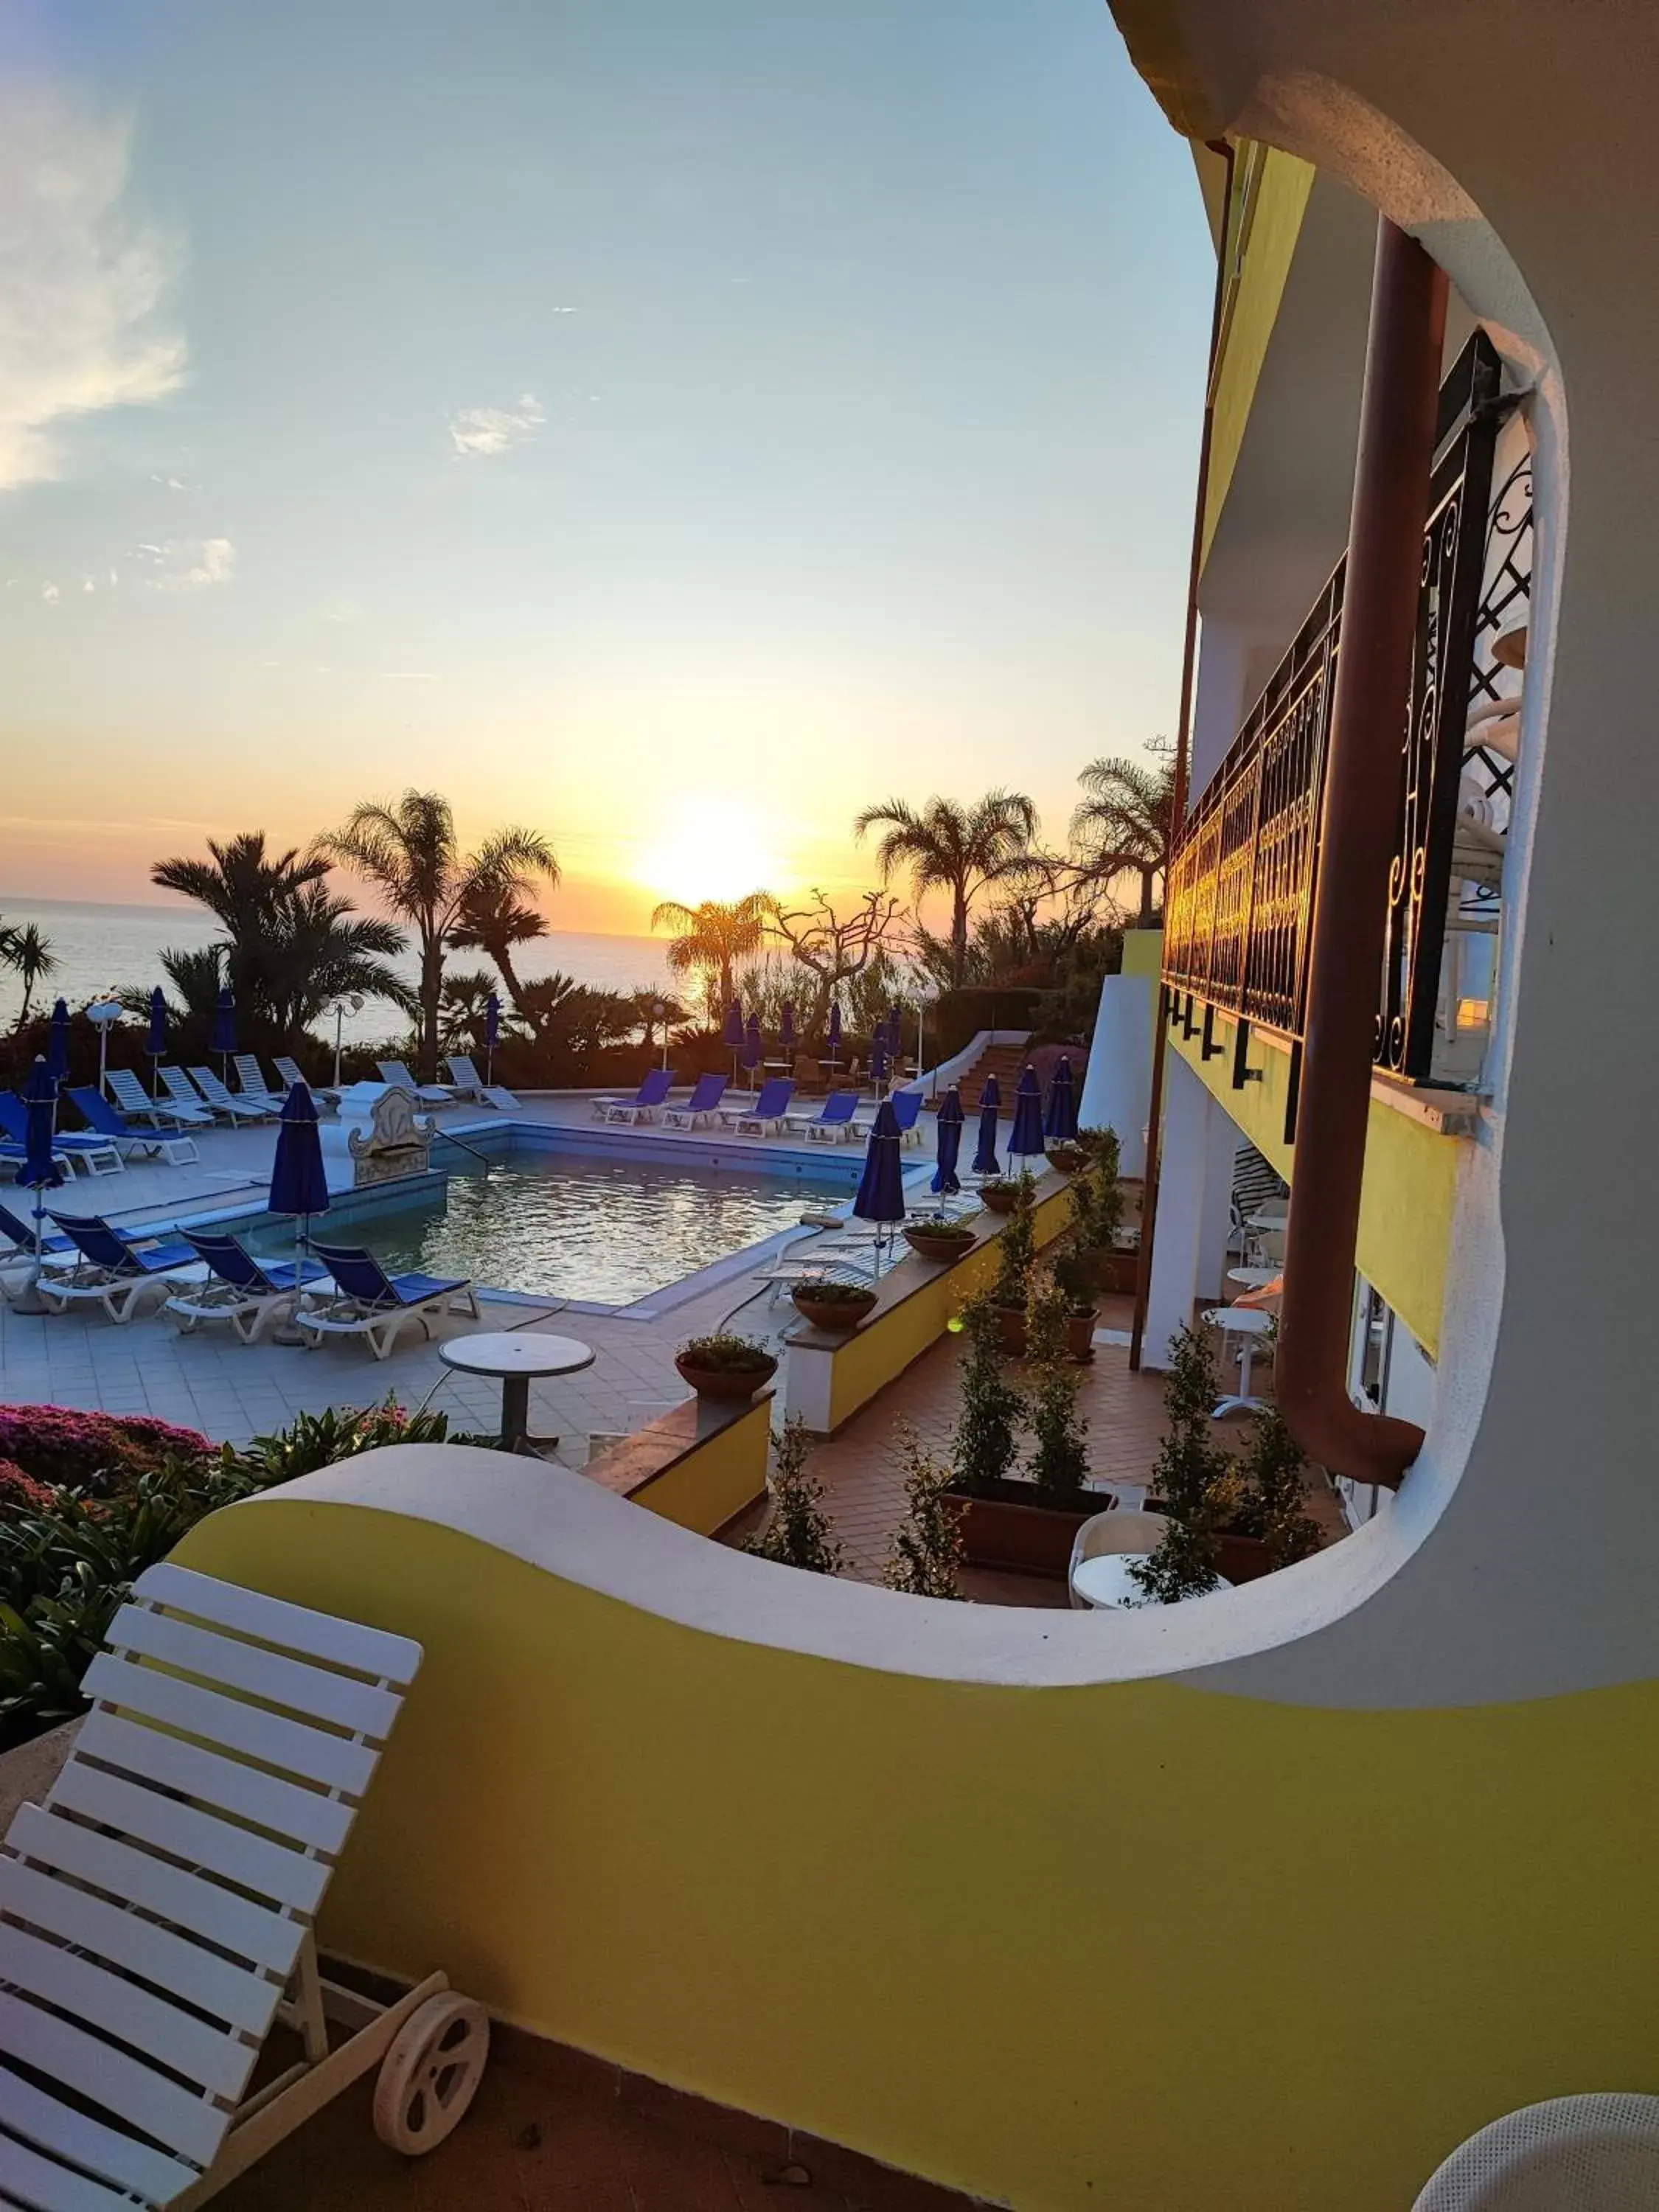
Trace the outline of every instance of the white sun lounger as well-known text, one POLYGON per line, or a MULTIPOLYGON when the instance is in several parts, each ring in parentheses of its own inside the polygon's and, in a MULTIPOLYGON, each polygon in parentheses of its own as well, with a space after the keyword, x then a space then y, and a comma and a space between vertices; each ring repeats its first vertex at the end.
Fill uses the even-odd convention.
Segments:
POLYGON ((148 1121, 152 1126, 199 1128, 211 1126, 214 1116, 198 1099, 191 1106, 176 1099, 152 1100, 133 1072, 111 1068, 106 1073, 106 1084, 119 1109, 131 1119, 148 1121))
POLYGON ((252 1106, 265 1108, 273 1114, 280 1114, 285 1094, 272 1090, 266 1083, 257 1056, 252 1053, 231 1055, 231 1065, 235 1073, 237 1087, 232 1096, 244 1099, 252 1106))
POLYGON ((141 1575, 82 1682, 94 1705, 45 1804, 20 1807, 0 1854, 0 2203, 54 2212, 188 2211, 209 2200, 346 2087, 379 2064, 373 2124, 383 2142, 407 2155, 433 2148, 448 2135, 471 2103, 488 2051, 488 2017, 435 1972, 386 2008, 321 1978, 313 1931, 317 1913, 422 1651, 413 1642, 163 1563, 141 1575), (298 2033, 303 2056, 249 2097, 249 2079, 276 2021, 298 2033), (330 2048, 329 2021, 352 2032, 330 2048))
POLYGON ((420 1084, 404 1063, 394 1061, 377 1061, 376 1065, 382 1080, 390 1086, 401 1088, 412 1092, 421 1103, 434 1106, 453 1105, 456 1095, 453 1086, 420 1084))
MULTIPOLYGON (((190 1079, 213 1112, 228 1116, 234 1125, 270 1120, 280 1109, 276 1103, 263 1097, 258 1101, 233 1094, 209 1066, 193 1065, 189 1071, 190 1079)), ((167 1081, 168 1071, 163 1070, 163 1079, 167 1081)))

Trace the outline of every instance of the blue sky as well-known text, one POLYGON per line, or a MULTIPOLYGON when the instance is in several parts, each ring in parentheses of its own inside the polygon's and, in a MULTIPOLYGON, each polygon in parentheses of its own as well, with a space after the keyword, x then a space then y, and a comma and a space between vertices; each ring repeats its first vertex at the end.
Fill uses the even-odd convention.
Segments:
POLYGON ((553 836, 569 878, 551 912, 571 927, 635 927, 654 897, 866 877, 847 826, 866 799, 1027 787, 1058 834, 1084 759, 1135 747, 1172 720, 1212 264, 1190 160, 1129 70, 1103 0, 561 0, 258 8, 240 0, 58 0, 11 10, 0 33, 0 738, 14 766, 0 809, 0 891, 143 896, 149 858, 245 825, 301 841, 362 796, 416 781, 447 788, 469 830, 526 818, 553 836))

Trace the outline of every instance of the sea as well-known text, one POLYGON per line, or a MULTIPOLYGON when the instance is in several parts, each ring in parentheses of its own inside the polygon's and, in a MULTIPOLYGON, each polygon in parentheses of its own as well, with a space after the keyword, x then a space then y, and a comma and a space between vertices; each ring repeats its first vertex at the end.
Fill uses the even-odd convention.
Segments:
MULTIPOLYGON (((147 992, 164 979, 159 963, 162 950, 204 948, 222 933, 216 919, 196 908, 161 904, 113 904, 7 897, 0 892, 0 920, 10 927, 33 922, 49 940, 58 966, 37 988, 36 1003, 47 1008, 60 995, 75 1009, 108 991, 139 985, 147 992)), ((626 992, 665 988, 668 979, 665 939, 618 934, 553 931, 515 951, 514 964, 523 981, 535 980, 559 970, 589 986, 626 992)), ((346 1042, 373 1043, 397 1034, 404 1020, 388 1001, 369 1000, 360 1013, 344 1015, 341 1031, 346 1042)), ((14 973, 0 969, 0 1029, 16 1018, 21 989, 14 973)), ((458 968, 489 966, 483 954, 466 952, 453 956, 458 968)), ((418 972, 412 955, 392 963, 413 984, 418 972)))

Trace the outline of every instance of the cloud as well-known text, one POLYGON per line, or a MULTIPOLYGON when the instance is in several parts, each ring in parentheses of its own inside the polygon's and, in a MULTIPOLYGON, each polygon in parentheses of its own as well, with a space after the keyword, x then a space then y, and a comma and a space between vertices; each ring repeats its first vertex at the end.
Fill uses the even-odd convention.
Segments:
POLYGON ((172 592, 184 592, 229 582, 234 577, 237 557, 236 547, 228 538, 219 538, 168 540, 159 545, 142 544, 136 549, 152 572, 144 579, 152 589, 172 592))
POLYGON ((84 593, 93 593, 96 592, 97 586, 95 579, 90 575, 87 575, 83 579, 82 589, 84 593))
POLYGON ((184 481, 174 476, 163 476, 152 472, 149 481, 174 491, 185 491, 190 488, 184 481))
POLYGON ((55 478, 64 471, 60 426, 112 407, 155 403, 180 386, 187 353, 182 334, 167 325, 161 310, 181 258, 176 242, 131 205, 131 126, 35 86, 0 93, 0 490, 55 478))
POLYGON ((54 582, 49 581, 43 585, 41 597, 46 603, 56 604, 60 599, 59 586, 54 582))
POLYGON ((525 392, 512 409, 472 408, 461 410, 449 420, 448 429, 457 457, 497 455, 526 440, 547 419, 541 402, 532 394, 525 392))
POLYGON ((435 672, 426 671, 383 672, 382 680, 401 683, 428 683, 441 680, 435 672))

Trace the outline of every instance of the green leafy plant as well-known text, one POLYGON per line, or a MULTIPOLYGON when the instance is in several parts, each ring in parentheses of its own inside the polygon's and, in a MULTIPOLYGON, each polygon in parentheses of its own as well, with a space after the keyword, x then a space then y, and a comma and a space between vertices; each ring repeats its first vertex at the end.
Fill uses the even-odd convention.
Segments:
POLYGON ((1187 1326, 1176 1334, 1164 1389, 1168 1424, 1155 1463, 1150 1488, 1152 1498, 1168 1516, 1170 1525, 1157 1550, 1146 1560, 1133 1563, 1127 1572, 1146 1597, 1167 1603, 1212 1589, 1219 1578, 1218 1539, 1224 1510, 1237 1502, 1220 1488, 1229 1469, 1226 1454, 1216 1439, 1211 1413, 1220 1392, 1207 1339, 1187 1326))
POLYGON ((794 1286, 793 1295, 823 1304, 865 1305, 874 1303, 878 1292, 871 1286, 828 1276, 805 1279, 794 1286))
POLYGON ((1119 1144, 1115 1130, 1091 1131, 1079 1139, 1091 1157, 1088 1167, 1072 1183, 1073 1236, 1079 1249, 1088 1253, 1110 1249, 1115 1246, 1124 1212, 1124 1199, 1119 1175, 1119 1144))
POLYGON ((1006 1218, 999 1240, 999 1270, 991 1291, 992 1303, 1000 1307, 1013 1308, 1024 1306, 1036 1253, 1034 1183, 1028 1176, 1016 1180, 1016 1198, 1006 1218))
POLYGON ((905 1468, 906 1517, 893 1531, 883 1580, 887 1588, 918 1595, 951 1600, 962 1597, 958 1579, 964 1556, 962 1504, 951 1496, 952 1470, 925 1450, 913 1425, 902 1420, 896 1427, 896 1442, 905 1468))
POLYGON ((775 1356, 760 1342, 731 1333, 724 1332, 690 1340, 679 1346, 677 1357, 690 1367, 712 1372, 769 1372, 775 1364, 775 1356))
POLYGON ((951 1446, 952 1480, 957 1490, 971 1496, 994 1495, 997 1484, 1009 1474, 1016 1455, 1019 1425, 1025 1411, 1024 1397, 1006 1380, 1000 1355, 998 1322, 989 1297, 979 1297, 964 1306, 960 1319, 969 1343, 961 1373, 958 1416, 951 1446))
POLYGON ((1087 1479, 1086 1425, 1078 1413, 1079 1370, 1067 1355, 1066 1323, 1068 1311, 1066 1293, 1052 1273, 1034 1275, 1027 1304, 1027 1349, 1036 1383, 1029 1407, 1035 1445, 1030 1469, 1036 1488, 1046 1502, 1071 1504, 1080 1496, 1087 1479))
POLYGON ((1222 1578, 1216 1565, 1213 1536, 1184 1522, 1172 1519, 1156 1550, 1146 1558, 1132 1559, 1127 1571, 1146 1602, 1172 1603, 1217 1589, 1222 1578))
POLYGON ((975 1232, 969 1223, 943 1213, 932 1213, 914 1218, 905 1226, 924 1232, 931 1238, 942 1238, 965 1243, 972 1242, 975 1232))
POLYGON ((1092 1256, 1069 1243, 1053 1262, 1052 1279, 1065 1300, 1065 1314, 1069 1316, 1081 1316, 1093 1314, 1097 1309, 1092 1256))
POLYGON ((842 1571, 845 1556, 826 1507, 823 1485, 806 1470, 812 1441, 804 1422, 797 1416, 790 1417, 775 1446, 769 1485, 770 1509, 764 1528, 747 1540, 744 1548, 756 1556, 811 1572, 835 1576, 842 1571))
POLYGON ((240 1456, 258 1476, 260 1486, 295 1479, 367 1451, 395 1443, 450 1442, 447 1415, 440 1410, 407 1414, 393 1394, 384 1401, 367 1409, 330 1407, 315 1413, 301 1413, 283 1431, 255 1438, 240 1456))
POLYGON ((1288 1565, 1310 1555, 1321 1547, 1319 1526, 1306 1511, 1308 1462, 1276 1406, 1270 1404, 1256 1416, 1249 1445, 1238 1469, 1259 1525, 1254 1531, 1267 1543, 1275 1568, 1288 1565))

